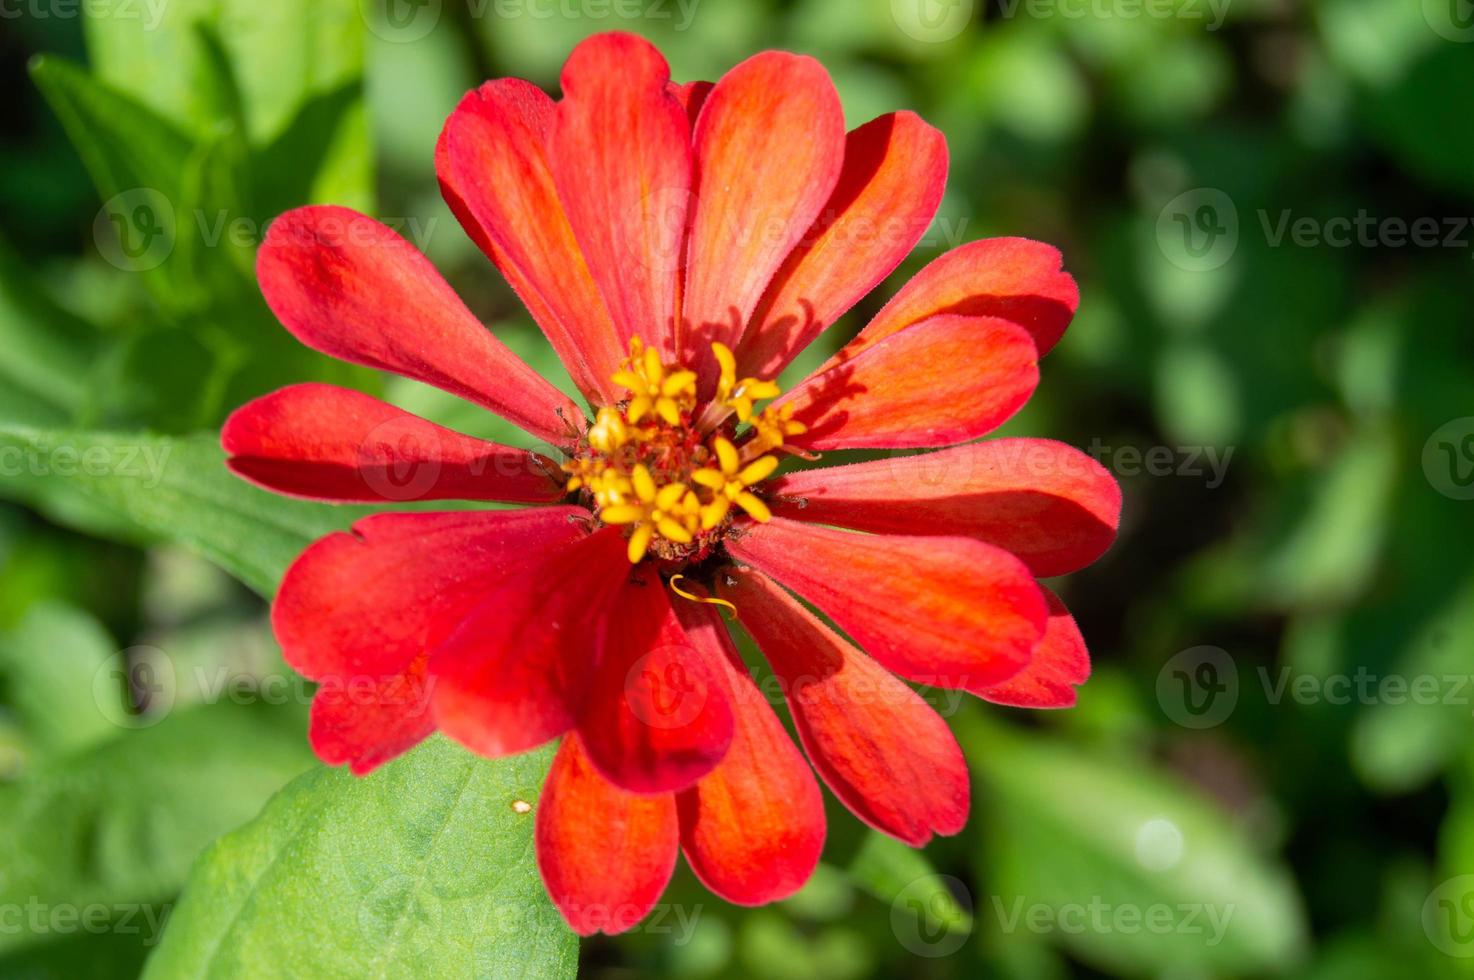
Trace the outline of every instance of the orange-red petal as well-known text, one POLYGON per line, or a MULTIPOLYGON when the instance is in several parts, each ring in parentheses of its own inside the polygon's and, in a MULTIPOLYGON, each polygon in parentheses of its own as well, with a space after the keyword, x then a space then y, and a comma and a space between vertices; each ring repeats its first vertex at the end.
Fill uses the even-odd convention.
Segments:
POLYGON ((695 874, 714 893, 733 904, 753 906, 785 898, 800 888, 812 874, 821 855, 826 829, 822 795, 811 771, 771 707, 765 701, 749 675, 718 616, 711 609, 688 604, 680 609, 692 641, 721 671, 736 710, 736 727, 731 746, 721 764, 692 788, 678 795, 683 851, 695 874))
POLYGON ((1018 324, 1030 332, 1042 357, 1055 345, 1071 321, 1079 303, 1079 290, 1073 278, 1063 270, 1060 250, 1044 243, 1013 237, 978 240, 958 247, 936 258, 906 283, 855 339, 860 349, 918 321, 943 313, 998 317, 1018 324))
POLYGON ((775 517, 767 523, 749 525, 728 540, 728 552, 739 561, 752 565, 813 603, 883 666, 915 681, 941 687, 975 690, 999 684, 1022 671, 1045 630, 1047 614, 1044 596, 1025 565, 1006 551, 970 538, 871 535, 816 526, 775 517))
POLYGON ((869 825, 914 846, 923 846, 934 834, 953 835, 964 827, 969 809, 969 780, 964 756, 945 722, 917 693, 825 625, 781 587, 759 572, 734 572, 718 591, 736 605, 741 621, 784 684, 796 729, 806 751, 825 781, 847 807, 869 825))
POLYGON ((350 532, 333 533, 309 546, 286 571, 272 608, 272 624, 287 663, 305 676, 317 680, 366 676, 376 679, 397 675, 432 642, 434 629, 454 626, 486 592, 532 557, 570 543, 586 534, 576 519, 590 514, 578 507, 545 507, 519 511, 471 511, 444 513, 391 513, 371 516, 357 522, 350 532))
POLYGON ((570 400, 506 348, 471 312, 421 253, 388 227, 348 208, 314 205, 287 212, 272 222, 257 257, 257 275, 264 298, 285 327, 306 345, 338 359, 382 369, 430 384, 488 408, 543 440, 563 444, 569 435, 564 419, 580 415, 570 400))
POLYGON ((531 749, 571 729, 582 708, 592 675, 595 651, 591 640, 602 627, 605 612, 629 568, 621 534, 617 528, 607 527, 590 536, 558 548, 549 548, 526 560, 517 573, 489 592, 433 650, 429 668, 433 679, 432 704, 438 727, 452 738, 479 754, 496 757, 531 749))
POLYGON ((670 83, 668 89, 681 105, 687 116, 693 130, 697 119, 715 83, 699 80, 685 83, 670 83))
POLYGON ((676 616, 664 586, 657 575, 642 565, 624 582, 613 604, 611 616, 596 636, 580 635, 581 642, 598 644, 600 655, 587 706, 577 723, 592 762, 611 782, 631 792, 652 793, 686 788, 711 771, 723 758, 733 737, 733 711, 724 685, 709 655, 694 646, 676 616))
POLYGON ((429 702, 429 683, 426 672, 427 657, 422 654, 401 671, 378 677, 329 678, 316 690, 311 704, 308 733, 315 754, 327 765, 347 764, 354 775, 363 775, 405 752, 432 734, 435 726, 429 702))
POLYGON ((945 138, 911 111, 883 115, 847 134, 841 177, 817 221, 773 278, 737 354, 739 376, 776 377, 786 364, 897 267, 923 235, 942 199, 948 162, 945 138))
POLYGON ((794 519, 879 533, 960 535, 974 537, 1014 552, 1039 578, 1063 574, 1089 564, 1101 555, 1115 538, 1121 510, 1121 491, 1113 476, 1093 458, 1062 443, 1043 439, 1013 438, 974 443, 928 453, 797 472, 777 479, 768 486, 772 512, 794 519))
POLYGON ((576 47, 562 70, 563 99, 557 106, 548 144, 553 176, 566 214, 623 345, 636 335, 661 350, 673 353, 677 283, 690 194, 691 168, 690 125, 681 102, 669 92, 669 67, 657 49, 646 40, 624 32, 591 36, 576 47))
POLYGON ((813 450, 852 448, 924 448, 957 444, 982 436, 1007 420, 1028 400, 1038 383, 1037 353, 1028 334, 1015 324, 995 318, 940 315, 909 327, 854 353, 847 346, 826 367, 807 378, 775 404, 793 404, 793 418, 807 426, 807 432, 788 438, 787 443, 813 450))
POLYGON ((617 788, 596 771, 577 735, 570 732, 560 746, 537 803, 535 842, 538 866, 549 895, 571 929, 585 937, 599 931, 614 934, 628 930, 647 915, 663 893, 673 871, 679 844, 679 828, 673 795, 638 795, 617 788))
POLYGON ((975 691, 981 698, 1000 704, 1028 708, 1059 708, 1073 706, 1076 702, 1076 688, 1087 680, 1092 669, 1085 642, 1075 621, 1057 595, 1041 586, 1048 603, 1049 618, 1044 637, 1036 648, 1030 664, 1019 674, 1000 685, 975 691))
POLYGON ((557 464, 539 454, 477 439, 445 428, 359 392, 324 384, 309 383, 290 386, 259 398, 234 411, 221 430, 230 470, 255 484, 282 494, 325 500, 374 502, 443 499, 488 500, 530 503, 552 502, 564 494, 557 464))
POLYGON ((777 269, 818 216, 838 180, 844 152, 844 120, 838 96, 824 68, 812 58, 770 50, 746 59, 721 78, 706 98, 693 135, 695 154, 693 186, 696 198, 691 220, 682 315, 682 349, 685 361, 709 378, 714 365, 709 344, 718 340, 735 349, 761 295, 777 269))
POLYGON ((610 379, 626 354, 557 193, 549 161, 547 143, 554 107, 552 100, 533 84, 515 78, 490 81, 465 96, 445 124, 436 151, 436 167, 443 194, 464 227, 507 279, 555 348, 577 386, 593 404, 612 403, 620 394, 610 379))

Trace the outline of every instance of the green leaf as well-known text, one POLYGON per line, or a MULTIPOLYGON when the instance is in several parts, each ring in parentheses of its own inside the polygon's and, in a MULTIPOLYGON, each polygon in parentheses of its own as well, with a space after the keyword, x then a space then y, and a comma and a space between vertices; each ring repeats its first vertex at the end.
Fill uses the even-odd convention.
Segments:
POLYGON ((533 858, 534 813, 517 804, 536 800, 550 758, 547 750, 496 760, 482 759, 439 737, 366 777, 357 779, 341 769, 316 771, 298 778, 249 825, 221 840, 199 860, 162 943, 145 970, 147 980, 343 976, 448 977, 572 977, 577 965, 577 943, 545 896, 533 858))
POLYGON ((966 935, 972 930, 973 920, 970 911, 962 906, 948 886, 945 878, 937 873, 923 852, 884 835, 871 832, 849 866, 850 875, 860 887, 881 901, 891 904, 894 910, 910 912, 927 933, 934 936, 940 932, 966 935))
POLYGON ((1222 812, 1183 785, 1147 769, 1144 764, 1102 757, 1035 733, 1017 734, 970 713, 958 716, 956 728, 982 780, 980 795, 988 800, 991 892, 977 909, 1006 934, 1034 934, 1065 946, 1075 955, 1112 973, 1143 974, 1196 970, 1208 975, 1234 975, 1285 968, 1303 953, 1306 929, 1296 889, 1284 868, 1254 848, 1222 812))
POLYGON ((317 0, 309 4, 261 3, 256 0, 170 0, 166 3, 141 3, 137 16, 88 17, 84 23, 89 54, 100 77, 177 123, 203 134, 230 110, 231 96, 224 92, 217 56, 202 39, 217 36, 234 70, 234 81, 253 145, 276 137, 309 97, 334 89, 362 74, 364 25, 357 0, 317 0))
POLYGON ((50 753, 66 753, 117 736, 118 729, 99 708, 94 696, 94 680, 116 651, 115 643, 99 622, 86 611, 62 602, 44 602, 33 605, 15 629, 0 634, 0 675, 7 681, 8 704, 22 720, 25 731, 35 743, 50 753))
POLYGON ((107 537, 146 542, 165 540, 180 543, 225 569, 262 595, 271 595, 288 564, 311 540, 346 526, 369 510, 361 507, 339 507, 284 498, 250 486, 226 470, 217 435, 210 433, 181 438, 87 432, 55 431, 0 425, 0 460, 7 478, 0 481, 0 495, 29 504, 61 523, 107 537))
POLYGON ((157 933, 196 855, 216 837, 255 814, 265 798, 311 762, 297 726, 282 725, 280 711, 219 705, 172 715, 150 727, 123 733, 110 741, 27 774, 0 790, 0 906, 19 909, 29 918, 24 930, 0 929, 0 954, 57 940, 83 930, 74 917, 90 907, 103 907, 100 918, 157 933))
POLYGON ((162 191, 179 188, 191 141, 186 133, 124 93, 94 80, 81 67, 50 55, 33 60, 30 74, 62 123, 98 188, 109 196, 134 187, 147 187, 162 191))
POLYGON ((1474 578, 1466 578, 1449 596, 1443 607, 1419 625, 1400 617, 1396 625, 1398 642, 1402 645, 1387 677, 1404 679, 1409 690, 1394 697, 1380 698, 1358 716, 1350 741, 1352 765, 1372 787, 1384 792, 1408 793, 1424 785, 1471 744, 1468 651, 1474 647, 1474 578))
POLYGON ((60 424, 76 420, 88 399, 87 377, 97 350, 97 335, 88 324, 61 309, 36 287, 34 274, 21 260, 4 235, 0 233, 0 349, 6 353, 0 360, 0 419, 31 424, 60 424))
POLYGON ((119 269, 141 274, 158 301, 169 310, 179 306, 178 285, 168 261, 180 234, 188 230, 189 223, 177 214, 191 143, 186 134, 152 111, 121 92, 94 81, 82 68, 52 56, 33 60, 30 74, 62 123, 104 201, 93 227, 93 239, 104 258, 119 269))

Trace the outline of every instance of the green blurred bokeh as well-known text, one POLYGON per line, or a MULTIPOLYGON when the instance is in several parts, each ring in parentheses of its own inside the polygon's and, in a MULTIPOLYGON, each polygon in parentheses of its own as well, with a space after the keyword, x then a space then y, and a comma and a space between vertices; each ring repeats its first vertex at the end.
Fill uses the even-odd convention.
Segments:
MULTIPOLYGON (((974 769, 974 815, 966 831, 915 854, 875 838, 834 805, 824 866, 797 898, 762 909, 729 908, 680 871, 667 899, 680 915, 581 950, 586 975, 701 977, 1238 977, 1390 978, 1474 975, 1474 170, 1474 10, 1466 0, 625 0, 497 0, 401 4, 386 18, 375 4, 175 1, 94 8, 31 0, 1 5, 0 312, 0 715, 0 808, 7 830, 50 818, 98 822, 87 853, 33 854, 23 834, 0 846, 0 893, 43 879, 54 901, 110 901, 110 884, 167 903, 200 847, 253 814, 273 787, 307 765, 300 698, 229 722, 260 727, 247 762, 227 739, 190 755, 162 734, 120 756, 117 724, 97 716, 96 680, 123 650, 130 665, 167 650, 170 708, 204 699, 183 676, 281 677, 260 599, 199 557, 193 531, 171 534, 171 501, 148 508, 26 462, 55 433, 148 431, 167 438, 209 431, 246 398, 294 380, 353 383, 455 427, 511 441, 518 436, 440 392, 337 365, 297 347, 268 315, 249 278, 253 244, 272 215, 307 201, 347 203, 400 223, 487 322, 543 372, 558 375, 550 350, 441 202, 432 167, 435 137, 457 98, 483 78, 520 74, 555 92, 560 62, 583 35, 618 28, 654 39, 680 79, 714 78, 752 52, 773 46, 816 54, 835 77, 851 126, 893 109, 913 108, 947 134, 952 164, 943 209, 916 255, 820 343, 830 351, 922 263, 964 240, 1018 234, 1058 244, 1083 293, 1077 321, 1044 366, 1038 395, 1003 432, 1054 437, 1089 450, 1120 477, 1126 502, 1119 542, 1099 564, 1056 583, 1091 645, 1096 670, 1074 710, 1041 716, 941 698, 974 769), (81 757, 105 744, 119 786, 89 797, 81 757), (151 191, 176 217, 156 242, 142 220, 151 191), (211 789, 209 772, 234 765, 253 773, 211 789)), ((0 934, 0 976, 133 976, 150 945, 125 934, 28 937, 0 934)), ((218 467, 208 436, 175 440, 176 464, 218 467)), ((228 569, 259 590, 274 565, 228 569)))

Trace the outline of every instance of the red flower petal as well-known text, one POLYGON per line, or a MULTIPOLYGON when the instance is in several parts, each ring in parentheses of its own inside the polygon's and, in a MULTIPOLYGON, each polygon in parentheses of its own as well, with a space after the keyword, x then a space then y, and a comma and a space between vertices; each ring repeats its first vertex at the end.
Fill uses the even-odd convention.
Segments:
POLYGON ((919 848, 935 834, 952 835, 964 827, 969 809, 969 784, 965 758, 945 722, 917 693, 826 626, 767 576, 752 572, 735 574, 735 585, 721 587, 722 596, 734 602, 742 622, 785 685, 795 727, 807 753, 825 781, 846 806, 870 826, 919 848))
POLYGON ((1028 333, 1012 323, 993 318, 944 315, 928 319, 851 354, 848 346, 828 366, 804 380, 775 404, 793 403, 795 419, 808 426, 808 432, 787 439, 790 444, 816 450, 851 448, 921 448, 956 444, 982 436, 1007 420, 1029 399, 1038 382, 1037 354, 1028 333))
POLYGON ((654 907, 673 873, 680 835, 673 795, 642 796, 624 791, 608 782, 593 768, 577 735, 570 733, 562 742, 541 792, 536 817, 536 855, 541 875, 552 901, 572 929, 584 937, 600 930, 613 935, 633 927, 654 907))
POLYGON ((255 484, 283 494, 326 500, 372 502, 441 499, 490 500, 533 503, 554 501, 563 495, 557 464, 535 453, 480 440, 446 429, 362 393, 325 384, 293 385, 257 399, 236 410, 225 423, 221 436, 230 469, 255 484))
POLYGON ((671 607, 670 600, 658 575, 640 567, 626 580, 598 637, 602 647, 587 706, 577 725, 592 762, 613 783, 632 792, 652 793, 683 789, 711 771, 723 758, 733 737, 732 707, 710 657, 692 645, 671 607))
POLYGON ((715 84, 699 116, 694 134, 696 202, 692 218, 682 314, 683 352, 686 362, 709 374, 714 365, 709 344, 718 340, 735 349, 761 295, 776 270, 818 216, 838 180, 844 152, 844 122, 841 104, 826 71, 815 59, 770 50, 754 56, 734 67, 715 84))
POLYGON ((561 444, 568 440, 568 428, 558 413, 571 420, 581 415, 570 400, 513 354, 476 319, 423 255, 388 227, 344 207, 316 206, 291 210, 272 222, 257 257, 257 276, 265 300, 286 328, 305 345, 342 360, 386 370, 430 384, 488 408, 540 438, 561 444))
POLYGON ((714 85, 711 81, 695 81, 686 83, 670 83, 667 90, 679 101, 687 115, 692 129, 714 85))
POLYGON ((736 706, 737 722, 731 747, 720 765, 692 788, 678 795, 683 851, 695 874, 714 893, 733 904, 753 906, 785 898, 798 890, 810 877, 821 855, 826 831, 822 796, 813 775, 782 724, 753 683, 719 618, 706 608, 681 607, 692 640, 721 671, 736 706))
POLYGON ((548 96, 527 81, 500 78, 466 95, 447 121, 436 149, 436 168, 444 197, 467 231, 499 269, 533 315, 582 392, 594 404, 612 403, 620 394, 610 379, 626 354, 560 202, 549 165, 547 140, 555 105, 548 96))
POLYGON ((577 507, 545 507, 521 511, 471 511, 447 513, 393 513, 370 516, 356 523, 351 532, 337 532, 314 543, 299 556, 285 574, 271 611, 274 630, 288 664, 310 679, 347 681, 362 675, 376 680, 396 676, 435 639, 434 629, 453 627, 493 585, 533 556, 581 537, 586 532, 574 519, 589 513, 577 507))
POLYGON ((840 178, 820 217, 775 276, 756 313, 738 355, 739 376, 776 377, 786 364, 897 267, 923 235, 942 199, 947 169, 947 151, 944 136, 913 113, 903 112, 882 116, 848 133, 840 178))
POLYGON ((1029 665, 1019 674, 1000 685, 975 691, 982 698, 1000 704, 1029 708, 1059 708, 1073 706, 1076 702, 1075 687, 1084 683, 1090 675, 1091 665, 1085 642, 1073 618, 1057 595, 1041 586, 1048 603, 1049 619, 1045 633, 1029 665))
POLYGON ((999 684, 1020 672, 1027 663, 1046 626, 1046 603, 1037 584, 1022 562, 1002 549, 968 538, 865 535, 774 518, 768 523, 751 525, 726 542, 731 556, 766 573, 814 604, 887 669, 917 681, 941 687, 974 690, 999 684))
POLYGON ((563 101, 558 104, 549 140, 553 176, 565 211, 622 341, 637 335, 660 350, 674 353, 677 280, 690 192, 691 168, 690 124, 681 103, 668 92, 669 67, 652 44, 631 34, 610 33, 593 36, 576 46, 562 70, 563 101))
POLYGON ((769 485, 772 512, 795 519, 880 533, 972 536, 1015 553, 1039 578, 1063 574, 1089 564, 1101 555, 1115 538, 1121 507, 1121 492, 1113 476, 1092 458, 1067 445, 1049 440, 1013 438, 964 445, 935 452, 797 472, 777 479, 769 485))
POLYGON ((999 317, 1024 326, 1035 340, 1040 356, 1048 352, 1065 332, 1079 304, 1079 289, 1071 276, 1062 270, 1062 254, 1053 246, 1022 238, 994 238, 967 243, 941 255, 917 273, 868 324, 854 342, 861 349, 909 325, 941 313, 999 317))
POLYGON ((584 701, 594 661, 593 637, 598 636, 606 610, 629 569, 621 532, 610 526, 586 538, 528 557, 516 573, 486 595, 432 653, 429 669, 434 680, 433 707, 437 724, 444 733, 479 754, 496 757, 529 750, 571 729, 584 701))
POLYGON ((429 683, 425 671, 427 656, 419 655, 402 672, 377 678, 361 677, 344 680, 330 679, 318 688, 312 700, 309 725, 309 740, 317 756, 328 765, 348 764, 351 772, 361 776, 410 749, 434 732, 435 726, 429 703, 429 683))

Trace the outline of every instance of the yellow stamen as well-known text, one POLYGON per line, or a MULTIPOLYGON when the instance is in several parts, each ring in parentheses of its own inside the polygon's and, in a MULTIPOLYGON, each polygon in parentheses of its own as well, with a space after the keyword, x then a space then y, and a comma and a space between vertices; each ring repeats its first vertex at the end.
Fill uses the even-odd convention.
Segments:
POLYGON ((737 611, 735 605, 728 600, 715 597, 702 597, 687 591, 678 586, 677 582, 686 577, 681 574, 675 574, 668 580, 668 584, 673 592, 683 598, 693 601, 721 606, 730 611, 730 618, 736 619, 737 611))
POLYGON ((640 562, 644 558, 653 537, 654 529, 647 525, 640 525, 635 528, 628 542, 627 557, 632 564, 640 562))
POLYGON ((766 453, 795 429, 790 412, 757 411, 754 403, 780 394, 773 381, 736 377, 737 361, 731 350, 718 343, 712 346, 720 371, 717 396, 698 420, 691 418, 697 403, 697 373, 679 364, 664 364, 656 347, 649 347, 639 337, 630 339, 629 354, 612 379, 629 393, 618 405, 601 407, 586 434, 586 450, 563 464, 569 493, 583 492, 603 524, 628 528, 628 557, 635 563, 653 554, 664 560, 681 560, 711 546, 736 507, 756 521, 769 521, 772 512, 752 488, 775 473, 780 460, 766 453), (732 415, 753 425, 753 436, 739 449, 721 423, 732 415))

